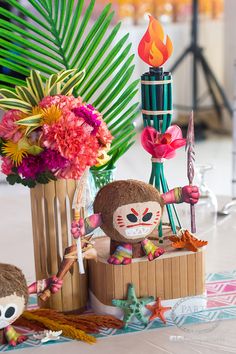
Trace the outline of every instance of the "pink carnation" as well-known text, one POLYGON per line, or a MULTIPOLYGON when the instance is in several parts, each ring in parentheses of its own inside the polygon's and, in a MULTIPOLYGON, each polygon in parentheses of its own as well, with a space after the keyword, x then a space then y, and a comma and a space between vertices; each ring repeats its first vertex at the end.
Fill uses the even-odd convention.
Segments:
POLYGON ((61 117, 55 124, 44 124, 41 129, 42 133, 40 137, 40 142, 43 147, 57 151, 61 156, 67 160, 67 164, 60 169, 57 173, 57 177, 62 178, 69 178, 76 179, 80 178, 87 166, 94 166, 97 162, 97 158, 102 148, 112 141, 112 137, 105 122, 103 121, 100 113, 95 110, 95 108, 82 102, 81 98, 75 98, 72 96, 54 95, 56 96, 47 96, 38 104, 43 108, 48 108, 52 105, 55 105, 61 109, 61 117))
POLYGON ((82 99, 81 97, 75 98, 75 97, 71 95, 69 96, 59 95, 55 95, 53 96, 47 96, 44 98, 42 100, 39 104, 40 107, 43 108, 48 108, 53 105, 55 105, 59 108, 61 109, 65 108, 70 111, 71 110, 82 105, 82 99))
POLYGON ((52 125, 44 125, 43 128, 42 142, 45 147, 58 151, 61 155, 70 161, 70 165, 65 168, 61 174, 61 177, 66 178, 77 178, 81 176, 87 166, 91 166, 95 164, 98 153, 99 145, 96 137, 91 134, 91 127, 82 126, 83 123, 76 118, 72 112, 59 120, 59 122, 52 125))
POLYGON ((78 179, 81 177, 85 170, 87 166, 91 166, 95 164, 96 163, 96 159, 90 159, 90 161, 84 156, 85 157, 81 156, 76 160, 71 162, 66 166, 66 168, 60 170, 60 171, 57 175, 58 178, 71 179, 78 179))
POLYGON ((14 142, 18 142, 21 138, 23 134, 20 130, 20 126, 16 125, 15 122, 23 117, 21 117, 22 112, 18 110, 11 110, 7 112, 4 115, 0 124, 0 137, 6 140, 11 140, 14 142))
POLYGON ((2 157, 1 172, 6 175, 8 175, 12 173, 13 163, 11 159, 7 157, 2 157))

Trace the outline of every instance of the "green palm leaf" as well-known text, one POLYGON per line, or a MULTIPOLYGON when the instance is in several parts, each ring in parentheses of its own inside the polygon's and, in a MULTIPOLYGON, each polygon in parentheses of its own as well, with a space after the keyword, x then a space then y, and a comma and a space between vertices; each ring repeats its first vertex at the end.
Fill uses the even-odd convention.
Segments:
MULTIPOLYGON (((83 9, 85 1, 47 0, 27 0, 34 10, 27 9, 16 0, 6 0, 19 14, 12 13, 0 7, 0 65, 28 77, 32 68, 34 77, 27 79, 27 83, 10 75, 0 75, 0 81, 6 109, 10 104, 9 99, 15 98, 12 85, 27 86, 18 90, 22 97, 26 98, 28 102, 34 102, 35 81, 37 85, 37 91, 41 98, 43 83, 48 76, 65 70, 76 69, 76 73, 85 69, 86 73, 85 77, 74 90, 74 94, 81 95, 84 100, 94 105, 103 115, 114 137, 110 153, 111 159, 108 163, 109 167, 132 145, 135 129, 132 123, 136 116, 138 104, 129 105, 137 93, 138 80, 134 81, 131 80, 134 68, 133 62, 134 56, 130 54, 131 45, 128 41, 128 33, 118 40, 116 38, 120 28, 120 22, 111 29, 111 23, 114 15, 109 4, 105 7, 91 27, 91 21, 95 0, 91 0, 87 8, 83 9), (41 79, 36 71, 40 71, 41 79)), ((61 80, 67 80, 64 90, 64 94, 71 92, 74 83, 73 76, 69 78, 70 72, 65 72, 61 80)), ((54 75, 50 79, 50 94, 53 94, 60 83, 54 75)), ((27 111, 27 105, 22 108, 27 111)))

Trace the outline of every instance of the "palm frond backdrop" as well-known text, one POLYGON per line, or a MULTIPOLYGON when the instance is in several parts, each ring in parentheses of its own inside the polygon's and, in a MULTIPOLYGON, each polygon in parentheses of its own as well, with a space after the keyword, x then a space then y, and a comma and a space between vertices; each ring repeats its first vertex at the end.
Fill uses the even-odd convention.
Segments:
MULTIPOLYGON (((9 5, 17 11, 17 15, 3 7, 0 8, 0 65, 15 72, 28 77, 31 69, 40 71, 43 81, 49 76, 63 70, 75 69, 79 71, 85 70, 86 74, 83 81, 74 89, 74 94, 82 96, 84 100, 95 106, 102 114, 114 138, 110 152, 111 160, 103 168, 112 168, 115 163, 130 147, 134 141, 135 131, 133 122, 137 115, 138 103, 132 103, 138 91, 137 87, 140 80, 131 80, 134 69, 133 60, 134 56, 131 52, 131 45, 128 41, 128 33, 117 40, 121 23, 111 26, 114 14, 109 3, 94 23, 91 19, 96 0, 91 0, 86 9, 83 0, 27 0, 33 11, 23 6, 16 0, 5 0, 9 5)), ((26 86, 25 81, 12 75, 0 73, 0 87, 14 91, 14 86, 26 86)))

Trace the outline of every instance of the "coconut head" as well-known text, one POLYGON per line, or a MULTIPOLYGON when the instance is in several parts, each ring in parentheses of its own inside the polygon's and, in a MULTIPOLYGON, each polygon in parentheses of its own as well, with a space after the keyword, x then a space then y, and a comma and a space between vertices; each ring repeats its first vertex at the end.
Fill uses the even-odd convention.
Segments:
POLYGON ((5 328, 16 320, 23 312, 28 300, 28 290, 26 280, 21 270, 13 265, 5 264, 0 263, 0 329, 5 328))
POLYGON ((96 196, 94 203, 94 213, 101 213, 102 219, 102 223, 101 227, 105 234, 113 240, 120 242, 134 243, 139 242, 150 235, 155 228, 159 225, 163 210, 164 202, 159 192, 152 186, 144 182, 133 180, 123 180, 110 183, 101 189, 96 196))

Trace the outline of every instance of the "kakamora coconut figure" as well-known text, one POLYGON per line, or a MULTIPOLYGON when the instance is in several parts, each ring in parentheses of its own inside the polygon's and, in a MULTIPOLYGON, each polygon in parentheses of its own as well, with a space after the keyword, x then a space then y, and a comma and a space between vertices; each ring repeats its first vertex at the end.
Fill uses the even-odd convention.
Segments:
POLYGON ((194 186, 177 187, 162 195, 151 185, 140 181, 132 180, 122 180, 113 182, 107 185, 100 190, 97 195, 94 202, 94 214, 85 219, 81 219, 77 222, 73 220, 72 227, 72 233, 75 238, 88 234, 100 226, 107 236, 111 238, 111 255, 108 260, 109 263, 118 265, 121 264, 129 264, 135 255, 135 251, 139 246, 150 261, 158 257, 164 253, 164 249, 158 247, 151 242, 148 238, 154 230, 158 227, 163 213, 164 204, 179 203, 184 202, 194 204, 198 201, 199 197, 198 187, 194 186))
POLYGON ((7 343, 12 346, 15 346, 21 343, 27 339, 27 337, 16 332, 12 325, 23 312, 27 304, 29 295, 35 293, 39 294, 47 288, 49 288, 52 293, 56 293, 62 287, 62 281, 54 276, 50 278, 37 281, 31 284, 28 288, 25 277, 20 269, 12 265, 0 263, 0 343, 7 343))

